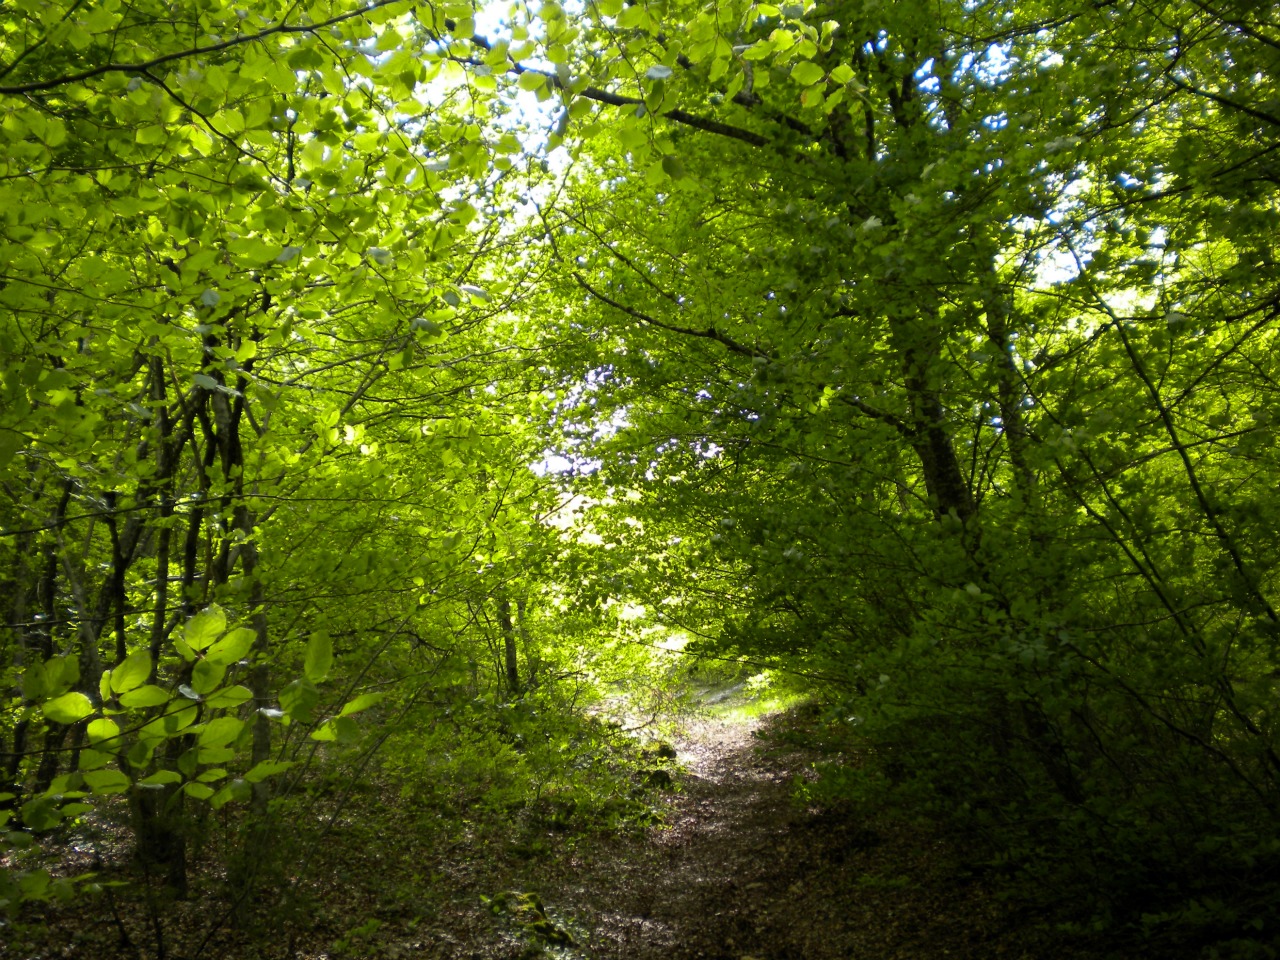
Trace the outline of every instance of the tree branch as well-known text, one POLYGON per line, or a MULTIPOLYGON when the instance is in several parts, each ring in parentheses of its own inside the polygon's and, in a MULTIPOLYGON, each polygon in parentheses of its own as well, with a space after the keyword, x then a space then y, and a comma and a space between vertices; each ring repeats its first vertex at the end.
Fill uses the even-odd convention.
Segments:
POLYGON ((867 403, 860 398, 838 394, 837 399, 854 408, 866 416, 883 422, 893 427, 904 437, 913 438, 917 436, 917 431, 902 419, 891 413, 879 409, 867 403))
MULTIPOLYGON (((659 114, 663 118, 711 133, 740 141, 756 147, 766 146, 770 142, 767 138, 757 133, 712 119, 696 115, 680 109, 672 109, 659 114)), ((595 87, 588 87, 578 91, 569 91, 576 95, 597 102, 613 106, 644 106, 643 98, 621 95, 595 87)), ((556 73, 531 67, 513 61, 510 72, 518 76, 527 73, 543 76, 553 87, 565 90, 569 89, 556 73)), ((477 35, 470 38, 474 45, 487 51, 492 50, 492 44, 487 38, 477 35)), ((470 66, 481 66, 480 62, 472 58, 454 58, 460 63, 470 66)), ((452 21, 446 21, 446 27, 452 28, 452 21)))
POLYGON ((0 94, 22 94, 39 92, 113 73, 143 73, 169 62, 206 55, 261 40, 274 35, 309 33, 344 21, 361 17, 376 10, 406 0, 374 0, 361 8, 314 23, 294 25, 282 24, 251 34, 238 35, 230 40, 161 55, 149 60, 135 63, 108 63, 76 73, 52 79, 11 85, 0 85, 0 94))

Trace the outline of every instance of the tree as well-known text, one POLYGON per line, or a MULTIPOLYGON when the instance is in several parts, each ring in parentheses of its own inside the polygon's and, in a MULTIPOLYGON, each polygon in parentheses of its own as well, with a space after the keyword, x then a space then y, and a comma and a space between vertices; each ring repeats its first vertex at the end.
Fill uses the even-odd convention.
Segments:
POLYGON ((528 443, 484 435, 484 407, 510 403, 503 390, 522 354, 518 333, 502 323, 530 266, 507 212, 519 146, 513 127, 483 131, 475 121, 494 112, 480 92, 452 72, 440 25, 407 19, 405 3, 204 6, 177 20, 166 5, 60 4, 16 16, 6 33, 0 92, 4 97, 5 272, 0 295, 6 402, 0 422, 7 630, 1 643, 21 682, 5 715, 7 799, 27 828, 45 829, 84 810, 81 797, 130 792, 142 856, 165 863, 175 888, 185 888, 186 801, 221 804, 253 793, 256 814, 266 814, 266 778, 287 767, 275 728, 291 723, 324 739, 350 735, 354 700, 317 715, 329 653, 376 656, 341 640, 381 629, 407 643, 406 624, 432 617, 432 596, 467 575, 485 515, 474 510, 502 493, 471 481, 476 461, 528 443), (347 613, 341 605, 373 597, 382 609, 347 613))
POLYGON ((584 139, 567 202, 545 217, 549 241, 562 268, 558 297, 575 305, 562 328, 592 335, 599 403, 582 417, 585 455, 604 462, 588 484, 602 504, 612 490, 613 536, 651 561, 632 582, 666 620, 720 620, 719 646, 844 676, 846 706, 882 760, 882 780, 857 790, 958 821, 993 854, 1073 884, 1112 917, 1157 916, 1176 929, 1184 905, 1221 880, 1224 861, 1253 877, 1276 792, 1275 728, 1263 695, 1274 667, 1274 542, 1262 530, 1273 510, 1266 447, 1274 395, 1275 261, 1257 242, 1275 218, 1274 119, 1268 112, 1276 38, 1248 11, 1149 4, 1122 13, 1111 6, 750 4, 695 7, 599 4, 584 33, 597 88, 565 88, 584 139), (673 609, 672 573, 693 570, 673 609))
POLYGON ((1207 892, 1265 879, 1275 860, 1274 810, 1280 766, 1274 726, 1276 352, 1276 33, 1247 6, 1145 1, 1126 9, 1090 3, 600 3, 514 8, 500 30, 480 32, 470 4, 202 4, 179 20, 165 4, 57 3, 14 16, 0 48, 3 237, 0 570, 10 601, 2 644, 15 689, 3 719, 11 819, 49 828, 103 794, 131 793, 141 845, 182 886, 187 804, 248 799, 261 822, 271 780, 315 744, 354 744, 359 714, 422 655, 470 663, 475 693, 487 641, 508 702, 532 692, 516 656, 522 596, 601 646, 611 603, 643 601, 654 617, 704 634, 704 648, 820 675, 876 759, 866 778, 832 775, 833 790, 948 821, 973 839, 974 855, 1087 897, 1101 916, 1238 933, 1241 916, 1196 912, 1207 892), (595 537, 563 537, 546 524, 563 493, 529 469, 552 447, 570 457, 595 537))

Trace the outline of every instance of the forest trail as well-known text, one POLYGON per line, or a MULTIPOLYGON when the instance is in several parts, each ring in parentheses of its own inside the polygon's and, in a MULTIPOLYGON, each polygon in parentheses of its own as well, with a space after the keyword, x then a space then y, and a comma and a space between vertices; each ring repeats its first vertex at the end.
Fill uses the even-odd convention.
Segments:
MULTIPOLYGON (((656 799, 662 823, 638 830, 565 832, 544 826, 536 854, 516 852, 534 837, 510 823, 476 823, 445 845, 413 826, 414 804, 397 801, 398 789, 362 797, 378 814, 344 817, 291 901, 271 897, 253 909, 253 922, 232 930, 214 876, 201 882, 198 895, 182 903, 165 902, 165 948, 142 901, 84 898, 63 906, 47 905, 41 922, 0 943, 0 960, 62 957, 107 960, 704 960, 1067 960, 1075 956, 1026 916, 1012 916, 980 882, 959 872, 946 846, 923 830, 865 821, 850 813, 796 803, 795 780, 814 777, 813 764, 837 758, 823 745, 822 725, 804 709, 748 719, 735 712, 686 719, 675 746, 674 786, 656 799)), ((123 871, 125 844, 104 848, 123 871)))
POLYGON ((747 722, 707 718, 690 723, 676 743, 684 773, 670 801, 665 824, 638 838, 618 838, 565 859, 556 874, 535 878, 549 915, 562 920, 578 936, 575 948, 548 948, 554 955, 623 960, 873 960, 1063 956, 1060 950, 1037 951, 1024 923, 1012 923, 978 884, 958 877, 942 845, 903 828, 871 827, 845 815, 799 806, 794 799, 793 779, 805 775, 819 754, 786 735, 796 718, 776 715, 747 722))

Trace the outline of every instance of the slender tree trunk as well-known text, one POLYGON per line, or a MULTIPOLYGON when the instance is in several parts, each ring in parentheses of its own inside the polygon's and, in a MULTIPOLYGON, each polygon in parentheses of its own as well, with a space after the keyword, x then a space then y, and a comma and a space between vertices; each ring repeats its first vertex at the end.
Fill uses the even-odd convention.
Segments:
POLYGON ((530 688, 536 686, 539 662, 532 645, 528 624, 527 609, 528 603, 526 598, 522 596, 516 600, 516 631, 524 653, 526 668, 526 676, 525 687, 530 688))
POLYGON ((498 621, 503 640, 506 683, 509 695, 514 697, 519 695, 521 688, 518 664, 518 654, 516 633, 512 618, 510 599, 504 595, 498 600, 498 621))
MULTIPOLYGON (((27 557, 32 545, 30 535, 22 535, 15 544, 15 573, 8 585, 11 592, 12 602, 9 608, 9 621, 13 626, 15 644, 11 659, 15 669, 15 678, 20 678, 31 660, 28 650, 29 640, 28 605, 34 593, 34 585, 31 581, 32 573, 27 557)), ((24 717, 15 724, 12 736, 12 747, 4 766, 4 779, 0 783, 0 792, 19 793, 17 781, 23 755, 26 749, 29 721, 24 717)), ((23 699, 20 682, 11 689, 11 695, 16 699, 23 699)), ((17 797, 13 800, 0 803, 0 808, 14 806, 17 797)))
POLYGON ((969 485, 964 476, 946 420, 946 411, 935 379, 937 370, 942 367, 940 321, 934 312, 926 312, 922 316, 895 324, 892 332, 895 346, 900 357, 910 417, 910 443, 919 460, 927 492, 936 517, 952 516, 966 526, 975 515, 976 507, 969 485))
MULTIPOLYGON (((249 684, 256 709, 252 733, 251 764, 255 765, 270 759, 272 746, 271 724, 263 709, 271 703, 268 621, 265 606, 265 593, 258 571, 258 553, 254 535, 254 518, 252 512, 242 508, 240 527, 245 536, 241 557, 244 572, 250 583, 251 623, 255 633, 253 652, 254 659, 249 679, 249 684)), ((252 808, 255 815, 265 818, 269 796, 269 785, 265 780, 253 786, 252 808)))
MULTIPOLYGON (((185 796, 178 785, 167 785, 157 790, 133 790, 131 797, 131 810, 135 833, 135 855, 142 863, 163 868, 168 886, 176 898, 185 899, 189 892, 188 875, 188 850, 185 796)), ((184 749, 183 738, 172 738, 165 745, 166 766, 176 766, 177 755, 184 749)))

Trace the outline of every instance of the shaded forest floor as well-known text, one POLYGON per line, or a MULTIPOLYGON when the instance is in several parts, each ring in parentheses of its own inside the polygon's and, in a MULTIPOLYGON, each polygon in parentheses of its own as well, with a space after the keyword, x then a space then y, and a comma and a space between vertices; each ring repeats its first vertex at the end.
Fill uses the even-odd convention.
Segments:
MULTIPOLYGON (((129 889, 42 910, 0 935, 0 958, 260 958, 274 960, 455 958, 530 960, 540 957, 693 960, 960 960, 999 957, 1027 960, 1076 956, 1033 918, 1005 909, 980 882, 958 870, 944 842, 907 827, 866 823, 836 811, 796 804, 794 785, 822 755, 810 742, 813 720, 800 712, 752 720, 703 718, 687 722, 676 746, 673 789, 645 792, 660 822, 628 830, 582 829, 556 822, 460 820, 449 835, 423 821, 432 814, 378 781, 363 788, 307 857, 305 870, 271 877, 268 856, 258 863, 261 894, 240 908, 238 924, 229 924, 222 877, 201 875, 186 902, 143 898, 136 878, 129 889)), ((664 773, 647 776, 665 787, 664 773)))

